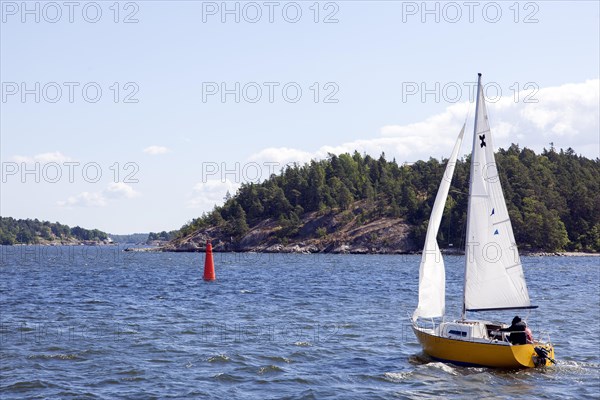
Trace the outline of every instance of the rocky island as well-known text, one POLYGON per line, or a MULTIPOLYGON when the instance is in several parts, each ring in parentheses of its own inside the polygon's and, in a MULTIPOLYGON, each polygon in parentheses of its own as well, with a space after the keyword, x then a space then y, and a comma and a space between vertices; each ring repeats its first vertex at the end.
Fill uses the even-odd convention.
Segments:
POLYGON ((186 236, 175 239, 162 247, 163 251, 204 251, 206 241, 211 239, 214 251, 317 253, 315 252, 364 254, 371 253, 405 253, 417 251, 418 247, 409 235, 411 227, 400 218, 383 217, 366 223, 361 218, 366 209, 375 207, 360 202, 353 205, 351 209, 340 213, 332 212, 327 213, 311 212, 302 216, 298 223, 297 233, 291 238, 281 238, 283 228, 277 220, 270 219, 263 221, 250 229, 239 239, 230 236, 224 226, 213 226, 196 231, 186 236))
MULTIPOLYGON (((214 251, 265 252, 401 253, 417 252, 422 248, 431 208, 447 161, 433 159, 402 165, 386 160, 384 153, 377 159, 354 152, 354 154, 329 155, 327 159, 289 167, 261 183, 244 183, 234 196, 227 193, 224 204, 184 225, 161 250, 166 251, 203 251, 207 240, 212 240, 214 251)), ((578 155, 571 149, 556 151, 554 147, 539 154, 514 144, 507 149, 498 149, 496 160, 516 238, 523 253, 563 254, 567 252, 600 253, 600 159, 591 160, 578 155)), ((462 249, 466 220, 469 159, 458 160, 438 237, 440 247, 449 251, 462 249)))

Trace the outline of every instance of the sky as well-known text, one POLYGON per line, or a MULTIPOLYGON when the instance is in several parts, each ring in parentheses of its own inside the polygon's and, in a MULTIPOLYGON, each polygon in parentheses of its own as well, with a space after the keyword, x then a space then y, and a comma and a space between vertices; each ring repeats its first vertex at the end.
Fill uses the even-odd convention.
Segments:
MULTIPOLYGON (((538 152, 553 145, 592 158, 600 158, 600 49, 600 14, 598 1, 471 2, 329 1, 202 2, 198 1, 1 2, 0 34, 0 157, 1 165, 0 216, 35 218, 119 234, 179 229, 186 222, 222 203, 227 190, 233 194, 243 182, 260 182, 287 165, 325 158, 327 154, 358 151, 377 157, 382 153, 400 163, 448 156, 463 122, 474 113, 473 97, 477 73, 481 71, 495 146, 506 148, 513 142, 538 152)), ((471 151, 464 144, 460 154, 471 151)))

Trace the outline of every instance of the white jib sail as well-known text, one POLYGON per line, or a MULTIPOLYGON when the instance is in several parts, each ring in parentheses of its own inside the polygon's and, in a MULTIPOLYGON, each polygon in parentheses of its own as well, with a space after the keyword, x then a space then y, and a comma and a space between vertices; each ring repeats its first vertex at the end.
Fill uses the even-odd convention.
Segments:
POLYGON ((493 143, 482 88, 479 84, 478 91, 476 117, 473 142, 469 200, 467 220, 465 284, 464 302, 466 310, 474 310, 530 307, 530 302, 522 267, 504 197, 493 152, 493 143))
POLYGON ((447 164, 444 175, 438 190, 430 217, 420 265, 419 284, 419 297, 418 306, 413 315, 413 321, 419 317, 424 318, 431 318, 443 316, 445 311, 445 269, 443 259, 441 255, 437 241, 437 236, 455 167, 458 154, 462 142, 465 126, 463 125, 447 164))

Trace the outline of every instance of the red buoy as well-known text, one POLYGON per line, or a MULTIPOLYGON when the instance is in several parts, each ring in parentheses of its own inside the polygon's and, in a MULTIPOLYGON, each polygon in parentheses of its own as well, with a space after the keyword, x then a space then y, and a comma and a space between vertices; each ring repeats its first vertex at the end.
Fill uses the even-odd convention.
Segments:
POLYGON ((212 281, 216 279, 214 267, 214 264, 212 252, 212 244, 208 240, 206 244, 205 261, 204 272, 203 279, 207 281, 212 281))

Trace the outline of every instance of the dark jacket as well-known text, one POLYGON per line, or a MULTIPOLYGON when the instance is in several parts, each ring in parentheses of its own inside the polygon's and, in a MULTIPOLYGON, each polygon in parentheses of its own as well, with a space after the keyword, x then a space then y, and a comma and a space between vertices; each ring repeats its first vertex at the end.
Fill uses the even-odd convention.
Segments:
POLYGON ((510 342, 517 345, 526 344, 527 340, 525 331, 526 327, 526 322, 520 321, 513 324, 507 328, 500 329, 501 332, 511 332, 509 338, 510 342))

